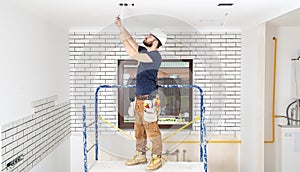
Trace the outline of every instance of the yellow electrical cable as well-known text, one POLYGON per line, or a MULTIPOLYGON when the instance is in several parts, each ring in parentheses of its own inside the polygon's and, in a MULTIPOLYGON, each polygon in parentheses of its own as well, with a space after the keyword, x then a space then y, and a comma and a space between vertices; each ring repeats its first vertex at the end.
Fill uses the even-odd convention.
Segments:
POLYGON ((169 162, 165 157, 161 156, 161 157, 165 162, 169 162))
POLYGON ((123 130, 117 127, 108 121, 103 118, 102 116, 98 115, 98 118, 105 122, 106 123, 110 126, 117 130, 126 136, 130 139, 133 140, 137 140, 135 138, 127 133, 123 130))
MULTIPOLYGON (((132 140, 136 140, 135 138, 127 133, 123 130, 117 127, 108 121, 103 118, 102 116, 98 115, 99 120, 100 119, 106 123, 110 126, 112 127, 126 136, 130 139, 132 140)), ((197 117, 193 120, 188 123, 182 127, 178 129, 164 138, 162 141, 164 142, 164 141, 173 136, 182 130, 196 121, 200 119, 200 116, 197 117)))
MULTIPOLYGON (((198 116, 187 124, 173 132, 163 139, 163 143, 171 143, 190 144, 200 144, 200 141, 198 140, 192 140, 174 141, 165 141, 169 138, 173 136, 191 124, 200 119, 200 116, 198 116)), ((112 127, 123 134, 128 138, 132 140, 136 140, 135 138, 127 133, 123 130, 117 127, 108 121, 103 118, 102 116, 98 115, 98 118, 105 122, 106 123, 110 126, 112 127)), ((208 140, 207 143, 241 143, 241 140, 208 140)), ((162 158, 167 162, 169 161, 165 158, 162 158)), ((151 151, 151 147, 147 149, 151 151)))
POLYGON ((200 141, 198 140, 186 140, 178 141, 174 140, 176 141, 170 140, 172 141, 165 141, 162 143, 171 144, 177 144, 175 143, 184 144, 200 144, 200 141))
POLYGON ((197 117, 182 127, 178 129, 164 138, 162 139, 162 143, 163 142, 169 138, 173 136, 182 130, 196 121, 200 119, 200 116, 197 117))

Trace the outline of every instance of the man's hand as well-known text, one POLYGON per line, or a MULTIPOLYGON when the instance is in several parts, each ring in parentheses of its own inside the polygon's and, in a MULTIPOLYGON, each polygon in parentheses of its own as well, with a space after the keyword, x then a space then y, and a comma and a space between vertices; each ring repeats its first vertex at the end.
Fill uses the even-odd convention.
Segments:
POLYGON ((114 24, 119 28, 120 32, 120 33, 119 37, 125 48, 128 55, 131 56, 132 56, 138 53, 138 45, 134 39, 133 39, 131 35, 122 25, 121 19, 118 15, 115 19, 114 24))
POLYGON ((122 25, 121 20, 119 16, 117 16, 114 22, 117 27, 120 28, 121 28, 122 25))

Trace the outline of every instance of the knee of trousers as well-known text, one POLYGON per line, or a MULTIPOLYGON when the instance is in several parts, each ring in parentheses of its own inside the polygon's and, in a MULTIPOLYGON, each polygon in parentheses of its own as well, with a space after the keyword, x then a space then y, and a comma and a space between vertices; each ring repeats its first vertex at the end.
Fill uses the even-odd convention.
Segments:
POLYGON ((147 136, 150 138, 152 138, 161 137, 161 133, 159 128, 157 122, 152 122, 154 123, 148 123, 144 124, 146 131, 147 136))
POLYGON ((135 126, 134 125, 135 137, 137 139, 147 139, 147 136, 146 135, 144 126, 139 124, 134 124, 135 126))

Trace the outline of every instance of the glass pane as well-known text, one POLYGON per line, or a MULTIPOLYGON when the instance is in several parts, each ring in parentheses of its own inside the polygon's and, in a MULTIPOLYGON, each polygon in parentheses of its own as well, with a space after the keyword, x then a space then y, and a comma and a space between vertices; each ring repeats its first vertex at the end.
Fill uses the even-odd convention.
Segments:
MULTIPOLYGON (((191 93, 192 89, 182 88, 159 88, 158 93, 161 100, 161 113, 159 117, 159 124, 163 124, 174 125, 180 124, 180 125, 188 123, 191 119, 190 115, 191 113, 192 95, 191 93)), ((186 85, 191 84, 192 78, 192 73, 191 69, 192 61, 171 60, 167 61, 166 60, 162 62, 158 75, 158 85, 186 85)), ((124 116, 124 123, 134 123, 134 113, 127 109, 131 106, 130 98, 132 100, 135 96, 135 89, 122 89, 119 101, 122 105, 119 113, 124 116)), ((123 61, 121 67, 120 71, 124 71, 121 75, 121 84, 126 85, 135 85, 135 78, 137 66, 136 62, 130 62, 130 64, 123 61)))

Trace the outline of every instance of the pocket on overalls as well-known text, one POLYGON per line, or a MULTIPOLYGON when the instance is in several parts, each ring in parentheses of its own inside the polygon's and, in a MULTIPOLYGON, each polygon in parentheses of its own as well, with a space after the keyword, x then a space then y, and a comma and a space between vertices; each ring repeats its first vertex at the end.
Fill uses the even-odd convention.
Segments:
POLYGON ((135 113, 136 99, 137 98, 130 98, 129 101, 130 99, 130 104, 128 110, 128 115, 131 117, 133 117, 135 113))
POLYGON ((149 122, 154 122, 158 121, 158 116, 160 113, 160 100, 158 95, 156 95, 156 97, 154 99, 150 100, 144 100, 144 121, 149 122))

